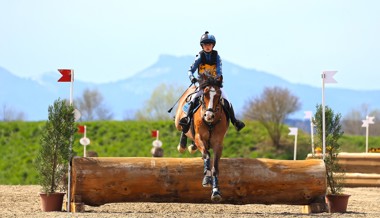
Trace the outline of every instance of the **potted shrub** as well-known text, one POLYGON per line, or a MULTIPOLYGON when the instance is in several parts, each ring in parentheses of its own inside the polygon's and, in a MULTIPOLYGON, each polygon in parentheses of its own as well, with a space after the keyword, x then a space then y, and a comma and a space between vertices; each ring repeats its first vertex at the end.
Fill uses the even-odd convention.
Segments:
MULTIPOLYGON (((344 173, 340 166, 338 162, 338 155, 340 151, 340 145, 338 141, 343 134, 341 122, 341 113, 335 114, 333 110, 326 106, 325 109, 325 135, 326 151, 324 161, 326 169, 326 173, 328 189, 326 197, 327 205, 328 203, 329 212, 346 212, 348 201, 349 195, 342 193, 343 185, 344 173)), ((313 122, 316 126, 317 138, 322 145, 323 136, 322 115, 322 106, 317 104, 316 113, 314 117, 313 122)))
POLYGON ((73 136, 76 131, 74 124, 73 107, 68 105, 66 101, 58 99, 54 103, 54 105, 50 105, 48 109, 48 119, 45 126, 44 126, 40 140, 40 147, 35 161, 38 174, 38 179, 41 186, 41 209, 44 211, 61 211, 62 209, 63 198, 65 194, 66 184, 65 180, 68 167, 69 158, 72 156, 71 153, 70 144, 73 136), (55 202, 56 202, 56 206, 49 204, 55 202))

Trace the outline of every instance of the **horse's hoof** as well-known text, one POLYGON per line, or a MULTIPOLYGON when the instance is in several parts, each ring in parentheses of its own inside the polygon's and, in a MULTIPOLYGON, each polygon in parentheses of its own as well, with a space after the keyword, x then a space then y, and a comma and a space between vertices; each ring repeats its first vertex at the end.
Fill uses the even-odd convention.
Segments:
POLYGON ((180 153, 184 153, 186 150, 187 149, 183 148, 179 145, 178 144, 177 149, 180 153))
POLYGON ((212 185, 212 177, 210 176, 204 176, 202 183, 202 186, 205 187, 211 187, 212 185))
POLYGON ((197 145, 191 144, 192 145, 188 146, 188 150, 190 154, 192 154, 197 153, 195 152, 199 149, 195 146, 197 145))
POLYGON ((221 194, 217 188, 215 191, 215 188, 212 192, 211 199, 212 202, 217 203, 221 201, 222 199, 221 194))

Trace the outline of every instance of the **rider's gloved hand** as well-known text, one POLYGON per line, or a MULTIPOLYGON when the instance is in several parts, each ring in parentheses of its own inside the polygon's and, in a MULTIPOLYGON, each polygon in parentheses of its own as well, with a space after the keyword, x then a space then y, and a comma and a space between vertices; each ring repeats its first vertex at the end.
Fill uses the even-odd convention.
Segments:
POLYGON ((197 79, 192 75, 189 76, 191 77, 189 77, 192 84, 193 82, 193 84, 197 82, 197 79))

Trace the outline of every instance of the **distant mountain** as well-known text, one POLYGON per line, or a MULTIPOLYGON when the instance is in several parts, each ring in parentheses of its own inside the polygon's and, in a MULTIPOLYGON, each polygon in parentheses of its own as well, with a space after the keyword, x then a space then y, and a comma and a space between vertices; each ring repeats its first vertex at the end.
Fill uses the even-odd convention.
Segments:
MULTIPOLYGON (((190 56, 177 57, 168 55, 161 55, 156 63, 144 70, 127 79, 109 83, 97 84, 75 80, 74 89, 74 97, 80 96, 85 88, 95 89, 95 88, 102 93, 107 106, 114 114, 114 119, 123 119, 125 112, 132 113, 141 108, 145 101, 149 99, 153 90, 159 85, 163 83, 180 85, 187 87, 190 83, 187 75, 187 71, 194 58, 190 56)), ((18 111, 25 113, 27 120, 34 121, 47 119, 47 109, 58 97, 65 98, 69 98, 69 83, 56 83, 60 75, 57 70, 44 75, 40 78, 35 80, 17 77, 5 69, 0 67, 0 104, 9 106, 18 111)), ((243 68, 232 63, 223 61, 224 90, 238 113, 242 113, 245 103, 250 99, 260 95, 265 87, 270 87, 277 86, 287 88, 296 96, 298 96, 302 104, 302 109, 290 117, 302 119, 304 115, 303 111, 310 110, 315 112, 315 105, 321 103, 321 88, 300 84, 295 84, 268 73, 250 69, 243 68)), ((325 91, 326 104, 337 112, 342 113, 343 116, 352 109, 357 108, 364 103, 369 105, 373 108, 380 108, 380 90, 372 91, 361 91, 328 87, 325 91)))

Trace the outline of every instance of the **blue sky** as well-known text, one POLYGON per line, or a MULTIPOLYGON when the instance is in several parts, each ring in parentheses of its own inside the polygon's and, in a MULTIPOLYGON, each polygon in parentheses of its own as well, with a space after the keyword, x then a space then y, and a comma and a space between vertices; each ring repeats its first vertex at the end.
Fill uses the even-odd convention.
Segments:
MULTIPOLYGON (((380 75, 380 1, 370 0, 241 0, 234 1, 214 0, 203 1, 199 0, 186 1, 166 0, 155 1, 141 0, 137 1, 119 0, 33 0, 0 0, 0 65, 15 74, 24 77, 37 77, 42 74, 61 68, 73 68, 76 73, 76 79, 99 83, 124 79, 152 65, 162 53, 177 56, 189 55, 193 56, 200 50, 199 41, 201 35, 206 30, 215 35, 217 40, 216 50, 218 50, 223 60, 232 62, 243 67, 265 71, 293 82, 321 86, 320 74, 324 70, 338 70, 335 78, 339 83, 330 86, 357 89, 379 89, 380 75)), ((186 74, 187 69, 180 73, 186 74)))

